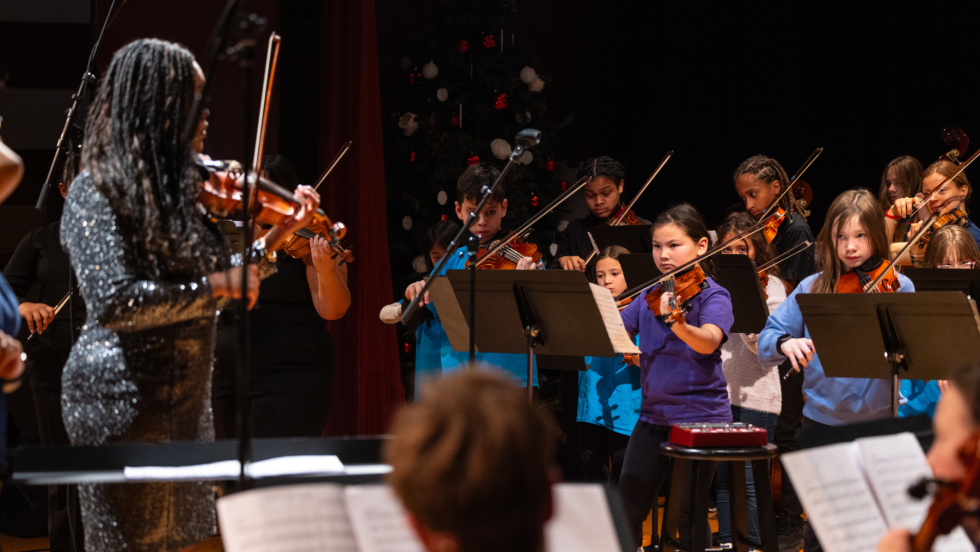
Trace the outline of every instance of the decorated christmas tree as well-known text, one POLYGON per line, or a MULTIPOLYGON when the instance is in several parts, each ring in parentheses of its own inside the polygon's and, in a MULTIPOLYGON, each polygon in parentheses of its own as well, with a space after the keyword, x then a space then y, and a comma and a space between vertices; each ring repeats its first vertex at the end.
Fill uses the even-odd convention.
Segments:
MULTIPOLYGON (((508 209, 502 228, 513 230, 546 205, 568 186, 566 166, 553 157, 557 136, 570 117, 557 124, 550 119, 545 100, 548 78, 537 73, 533 53, 516 37, 517 5, 514 0, 442 0, 420 24, 415 41, 409 46, 402 59, 394 103, 388 107, 390 114, 385 143, 389 236, 392 252, 393 281, 396 296, 425 269, 419 248, 428 229, 440 220, 457 221, 454 209, 456 180, 469 164, 484 163, 502 170, 514 144, 514 136, 524 128, 536 128, 544 133, 541 144, 530 149, 505 181, 508 209)), ((547 261, 551 258, 555 230, 562 213, 560 209, 541 220, 526 240, 537 244, 547 261)))

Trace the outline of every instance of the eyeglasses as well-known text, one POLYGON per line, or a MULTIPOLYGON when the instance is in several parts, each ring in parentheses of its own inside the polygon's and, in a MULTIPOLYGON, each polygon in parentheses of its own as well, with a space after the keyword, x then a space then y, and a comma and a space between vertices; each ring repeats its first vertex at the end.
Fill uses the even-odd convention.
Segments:
POLYGON ((937 268, 942 269, 974 269, 977 263, 973 261, 968 262, 954 263, 950 263, 936 264, 937 268))

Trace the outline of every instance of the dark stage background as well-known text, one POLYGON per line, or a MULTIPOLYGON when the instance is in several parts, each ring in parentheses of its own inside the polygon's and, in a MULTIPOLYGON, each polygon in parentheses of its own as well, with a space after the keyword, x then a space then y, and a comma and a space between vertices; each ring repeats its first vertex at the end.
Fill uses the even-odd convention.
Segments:
MULTIPOLYGON (((927 164, 945 150, 938 136, 945 126, 960 126, 980 144, 980 117, 974 103, 980 92, 972 55, 976 50, 980 4, 966 1, 893 5, 854 3, 782 3, 764 7, 742 3, 644 2, 581 0, 520 1, 516 41, 537 51, 536 70, 547 80, 544 91, 553 119, 575 115, 562 136, 557 155, 575 165, 587 156, 610 155, 626 164, 628 198, 670 148, 676 154, 635 209, 648 219, 673 202, 691 201, 713 225, 728 206, 737 202, 730 174, 743 159, 760 152, 779 159, 792 173, 817 146, 826 150, 807 175, 815 193, 811 223, 817 233, 830 200, 846 189, 863 186, 877 190, 885 163, 907 153, 927 164)), ((421 31, 434 0, 252 0, 250 8, 267 17, 284 38, 267 152, 282 152, 295 163, 302 181, 313 182, 347 130, 331 127, 331 113, 367 109, 374 100, 378 116, 358 119, 379 135, 383 125, 395 125, 388 115, 406 46, 421 31), (376 81, 369 70, 374 31, 377 35, 376 81), (340 65, 355 56, 357 71, 340 65), (380 100, 362 99, 380 92, 380 100)), ((0 209, 0 260, 5 260, 23 234, 43 222, 30 211, 46 172, 71 90, 77 87, 87 53, 110 2, 90 2, 88 16, 25 18, 0 6, 0 113, 5 119, 1 134, 29 163, 22 188, 0 209), (12 93, 40 89, 63 95, 64 102, 12 101, 12 93)), ((101 74, 113 50, 132 38, 152 36, 184 42, 199 55, 223 2, 129 0, 107 36, 96 73, 101 74)), ((344 160, 359 169, 340 172, 327 183, 338 203, 349 210, 330 213, 338 220, 353 217, 362 236, 368 227, 383 228, 386 218, 380 194, 368 192, 362 179, 374 161, 371 183, 382 179, 380 150, 370 159, 344 160)), ((242 158, 240 79, 234 67, 224 66, 214 93, 208 152, 217 157, 242 158)), ((356 251, 358 259, 387 258, 386 243, 410 238, 398 227, 356 251)), ((375 312, 364 312, 360 335, 376 333, 384 364, 396 340, 388 328, 370 329, 375 312)), ((374 269, 393 272, 397 283, 414 270, 409 266, 390 266, 384 261, 374 269)), ((358 379, 358 409, 367 407, 372 383, 358 379)), ((337 431, 366 431, 381 425, 347 421, 337 431)), ((393 393, 388 378, 379 394, 393 393)), ((379 137, 354 144, 380 144, 379 137)))

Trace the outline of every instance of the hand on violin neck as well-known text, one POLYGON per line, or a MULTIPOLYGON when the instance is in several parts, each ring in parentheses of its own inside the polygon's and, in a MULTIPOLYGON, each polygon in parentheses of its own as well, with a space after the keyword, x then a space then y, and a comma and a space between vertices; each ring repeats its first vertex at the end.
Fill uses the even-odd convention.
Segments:
POLYGON ((269 251, 276 251, 282 247, 287 239, 297 231, 311 223, 319 207, 321 197, 311 186, 299 185, 293 194, 300 206, 295 209, 291 216, 287 217, 282 223, 274 226, 265 237, 266 247, 269 251))
POLYGON ((309 240, 309 248, 310 252, 308 257, 313 267, 321 274, 326 274, 335 272, 340 265, 343 259, 337 252, 332 249, 328 240, 319 235, 309 240))
POLYGON ((674 296, 674 294, 670 292, 665 292, 661 295, 660 304, 660 312, 666 314, 671 313, 673 309, 671 308, 670 301, 674 296))
POLYGON ((524 257, 519 261, 517 263, 516 270, 533 270, 537 269, 537 265, 532 257, 524 257))

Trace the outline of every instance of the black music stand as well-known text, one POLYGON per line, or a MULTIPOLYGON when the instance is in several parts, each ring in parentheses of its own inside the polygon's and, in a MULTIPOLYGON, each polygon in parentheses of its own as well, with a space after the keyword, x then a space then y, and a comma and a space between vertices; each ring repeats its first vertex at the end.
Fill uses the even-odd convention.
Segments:
POLYGON ((980 269, 956 269, 920 268, 906 267, 903 272, 913 283, 917 292, 922 291, 960 291, 972 298, 980 298, 980 269))
POLYGON ((636 254, 622 255, 617 259, 620 263, 628 286, 637 284, 653 280, 662 274, 653 259, 651 254, 636 254))
POLYGON ((765 327, 769 314, 768 306, 755 263, 746 255, 723 255, 713 255, 712 260, 715 267, 713 279, 730 293, 734 317, 734 322, 730 331, 734 333, 759 333, 765 327))
MULTIPOLYGON (((617 355, 585 274, 577 271, 503 270, 499 271, 479 271, 477 275, 476 314, 476 349, 485 353, 526 354, 528 361, 527 388, 530 397, 532 390, 534 356, 609 357, 617 355)), ((448 270, 445 277, 437 277, 429 291, 454 351, 469 350, 469 327, 470 282, 468 270, 448 270)), ((566 362, 555 363, 555 368, 570 369, 566 362)), ((585 369, 584 361, 577 365, 585 369)))
POLYGON ((642 225, 612 226, 604 223, 588 229, 600 250, 612 245, 618 245, 627 249, 633 254, 652 253, 651 228, 650 224, 642 225))
POLYGON ((831 377, 892 379, 892 414, 897 417, 899 379, 934 380, 943 379, 951 367, 975 362, 980 356, 980 320, 975 303, 960 292, 924 292, 920 293, 854 294, 798 294, 796 299, 826 375, 831 377))

